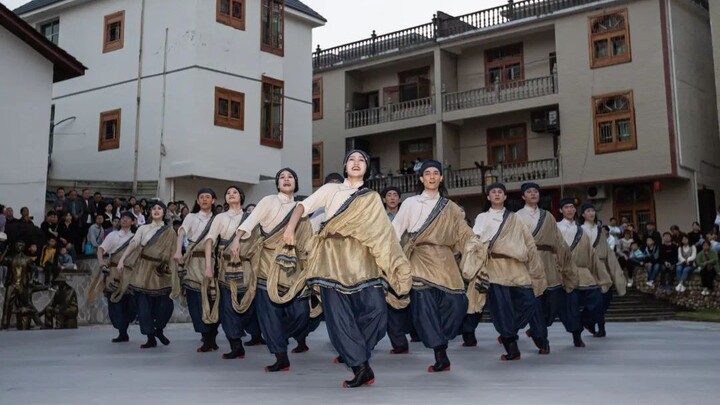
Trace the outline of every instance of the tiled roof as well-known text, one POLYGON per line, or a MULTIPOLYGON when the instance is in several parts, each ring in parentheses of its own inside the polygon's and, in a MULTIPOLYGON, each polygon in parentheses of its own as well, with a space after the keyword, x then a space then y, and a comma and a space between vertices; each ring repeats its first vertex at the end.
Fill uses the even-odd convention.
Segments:
MULTIPOLYGON (((33 0, 13 10, 16 14, 20 15, 32 11, 63 1, 64 0, 33 0)), ((327 20, 321 15, 305 4, 298 0, 285 0, 285 5, 290 8, 294 9, 310 16, 326 22, 327 20)))

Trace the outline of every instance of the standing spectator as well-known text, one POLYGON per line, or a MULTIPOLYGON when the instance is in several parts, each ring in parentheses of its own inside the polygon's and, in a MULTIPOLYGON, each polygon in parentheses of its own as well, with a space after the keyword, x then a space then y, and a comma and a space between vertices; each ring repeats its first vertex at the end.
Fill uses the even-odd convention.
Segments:
POLYGON ((93 197, 94 211, 95 213, 99 214, 104 212, 104 210, 106 203, 104 202, 102 194, 99 192, 95 192, 93 197))
MULTIPOLYGON (((659 232, 657 231, 655 221, 650 221, 646 224, 646 228, 643 236, 643 240, 647 240, 647 238, 652 238, 655 243, 655 246, 658 246, 662 244, 662 238, 659 232)), ((676 242, 676 246, 678 245, 676 242)))
MULTIPOLYGON (((189 213, 189 209, 187 206, 183 206, 183 207, 181 210, 181 220, 184 220, 185 218, 189 213)), ((247 210, 246 213, 247 215, 247 210)), ((253 206, 254 208, 254 205, 253 206)))
POLYGON ((679 244, 680 246, 682 242, 682 238, 685 234, 681 232, 679 227, 676 225, 672 225, 670 228, 670 233, 671 231, 673 243, 679 244))
POLYGON ((694 271, 695 262, 697 255, 697 251, 694 245, 690 244, 689 238, 687 235, 682 237, 682 244, 678 250, 678 263, 676 267, 676 276, 680 283, 676 287, 676 291, 681 293, 685 291, 684 281, 687 279, 688 275, 694 271))
POLYGON ((62 186, 57 188, 56 193, 56 198, 54 204, 54 209, 57 213, 59 217, 64 216, 64 212, 68 212, 68 202, 65 195, 65 190, 62 186))
POLYGON ((633 276, 635 265, 631 261, 630 255, 632 251, 632 246, 634 242, 637 248, 637 243, 632 238, 632 233, 629 229, 624 231, 623 239, 618 240, 616 247, 616 253, 618 257, 618 260, 625 274, 627 281, 627 287, 632 287, 634 281, 633 276))
POLYGON ((634 224, 627 224, 624 228, 624 232, 626 231, 630 231, 633 240, 638 243, 639 246, 643 246, 644 242, 636 231, 634 224))
POLYGON ((216 205, 214 210, 216 215, 219 214, 221 214, 224 210, 224 209, 223 205, 217 204, 219 205, 216 205))
POLYGON ((113 211, 114 207, 112 203, 104 203, 104 205, 98 213, 102 213, 104 219, 103 223, 103 227, 106 233, 107 233, 109 229, 113 228, 113 222, 114 216, 113 211))
POLYGON ((710 241, 705 241, 702 246, 702 251, 697 256, 697 264, 700 270, 701 280, 703 287, 702 295, 709 295, 710 291, 714 290, 714 282, 718 269, 718 253, 710 249, 710 241))
POLYGON ((5 216, 5 206, 1 204, 0 205, 0 232, 5 232, 6 217, 5 216))
POLYGON ((622 232, 624 233, 624 230, 627 229, 628 225, 630 225, 629 218, 625 216, 622 216, 621 219, 620 227, 622 232))
POLYGON ((123 205, 121 201, 118 197, 114 197, 112 205, 113 205, 113 216, 119 220, 123 211, 125 211, 123 205))
POLYGON ((67 201, 67 207, 72 216, 73 221, 76 225, 77 229, 73 243, 77 255, 82 254, 83 241, 85 236, 83 232, 83 214, 84 208, 81 199, 79 198, 76 190, 70 190, 67 201))
POLYGON ((720 227, 720 206, 718 206, 716 214, 716 219, 715 217, 714 225, 720 227))
POLYGON ((32 222, 34 218, 30 216, 29 209, 28 207, 22 207, 20 211, 21 215, 20 221, 23 223, 28 224, 32 224, 32 222))
POLYGON ((616 240, 620 239, 623 235, 623 231, 621 227, 617 224, 617 219, 613 217, 614 218, 610 218, 609 223, 609 233, 613 236, 614 236, 616 240))
POLYGON ((166 222, 172 224, 176 220, 180 220, 180 215, 178 211, 178 207, 177 203, 173 202, 169 202, 168 205, 168 211, 166 215, 166 222))
POLYGON ((126 209, 129 211, 131 211, 133 210, 135 205, 137 202, 136 198, 133 196, 131 196, 127 201, 126 205, 126 209))
POLYGON ((646 240, 646 246, 643 252, 645 257, 643 264, 646 270, 647 274, 647 280, 646 284, 649 288, 654 286, 654 282, 660 271, 660 267, 661 265, 659 255, 659 248, 655 245, 654 241, 650 236, 646 240))
POLYGON ((4 215, 6 222, 5 221, 6 226, 16 221, 18 221, 18 219, 14 218, 14 211, 12 207, 6 207, 4 211, 4 215))
POLYGON ((59 236, 57 230, 58 220, 57 213, 51 209, 46 215, 45 220, 41 224, 41 229, 46 239, 49 240, 50 237, 54 237, 56 238, 59 236))
POLYGON ((134 206, 133 213, 134 218, 135 216, 135 222, 137 227, 144 225, 146 221, 144 216, 142 207, 140 203, 136 203, 134 206))
POLYGON ((615 248, 617 244, 617 239, 614 235, 610 233, 610 227, 606 225, 603 225, 602 228, 608 234, 607 243, 608 241, 608 246, 612 252, 615 252, 615 248))
POLYGON ((150 216, 149 214, 148 203, 146 199, 144 198, 142 198, 139 203, 142 209, 142 213, 145 218, 146 216, 146 218, 150 216))
POLYGON ((98 248, 102 243, 104 239, 104 228, 103 230, 104 215, 96 215, 95 219, 95 223, 89 228, 86 240, 85 255, 92 255, 96 253, 98 248))
POLYGON ((701 246, 703 240, 702 235, 700 224, 696 221, 692 223, 692 231, 687 234, 690 244, 697 247, 701 246))
POLYGON ((660 253, 659 255, 661 268, 660 281, 660 292, 666 291, 670 293, 672 292, 672 286, 678 260, 678 245, 672 243, 671 233, 665 232, 662 237, 663 241, 660 247, 660 253))
POLYGON ((82 195, 81 200, 83 211, 81 220, 82 226, 83 234, 87 233, 91 225, 95 222, 95 218, 97 214, 101 214, 102 212, 98 212, 95 205, 94 200, 91 200, 90 190, 86 188, 82 190, 82 195))
POLYGON ((61 246, 67 247, 68 251, 72 256, 76 255, 77 251, 75 247, 75 240, 77 239, 78 229, 77 225, 72 219, 72 215, 70 212, 66 212, 63 218, 63 222, 59 223, 58 228, 59 241, 61 242, 61 246))

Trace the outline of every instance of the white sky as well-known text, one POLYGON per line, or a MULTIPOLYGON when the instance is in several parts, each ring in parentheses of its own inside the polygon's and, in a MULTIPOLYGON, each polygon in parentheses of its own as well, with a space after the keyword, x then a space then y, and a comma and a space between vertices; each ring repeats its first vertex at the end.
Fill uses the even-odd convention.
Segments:
MULTIPOLYGON (((430 22, 434 13, 439 10, 452 15, 461 15, 507 3, 507 0, 301 0, 326 18, 329 22, 323 27, 318 28, 313 31, 313 50, 319 44, 324 49, 369 37, 373 29, 378 35, 430 22)), ((12 10, 30 0, 0 0, 0 2, 12 10)))

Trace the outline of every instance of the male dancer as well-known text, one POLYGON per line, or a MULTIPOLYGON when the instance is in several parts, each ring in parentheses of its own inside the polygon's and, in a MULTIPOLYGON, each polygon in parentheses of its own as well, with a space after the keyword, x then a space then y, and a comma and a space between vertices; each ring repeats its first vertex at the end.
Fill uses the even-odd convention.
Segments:
POLYGON ((522 198, 525 202, 524 208, 520 209, 517 214, 534 238, 538 252, 542 262, 548 286, 544 293, 537 299, 538 309, 536 316, 530 320, 530 328, 526 334, 531 337, 538 348, 540 354, 549 354, 550 350, 547 334, 547 327, 551 326, 561 310, 567 303, 566 294, 572 292, 577 285, 577 271, 573 266, 571 254, 558 228, 552 215, 538 206, 540 198, 540 186, 535 183, 525 183, 521 186, 522 198))
POLYGON ((547 286, 544 270, 533 239, 529 232, 518 216, 505 208, 506 188, 502 183, 493 183, 487 187, 487 198, 491 205, 489 210, 477 216, 473 230, 477 236, 475 246, 469 246, 463 256, 463 274, 466 280, 471 281, 469 288, 475 288, 476 280, 480 274, 480 285, 487 285, 487 299, 493 322, 507 353, 501 356, 501 360, 518 360, 522 357, 517 344, 517 331, 525 327, 535 314, 537 307, 535 297, 542 295, 547 286), (481 263, 483 267, 465 266, 469 263, 481 263), (488 258, 485 263, 482 258, 488 258))
MULTIPOLYGON (((187 215, 178 231, 177 244, 174 259, 181 271, 180 277, 182 281, 182 286, 187 302, 188 309, 195 332, 201 334, 203 343, 196 351, 200 353, 218 350, 216 339, 218 327, 217 323, 208 324, 203 321, 203 311, 202 286, 206 264, 204 239, 210 228, 214 215, 214 210, 216 195, 212 189, 206 188, 200 188, 197 193, 196 207, 193 212, 187 215), (183 239, 187 235, 188 245, 185 255, 182 255, 183 239)), ((212 302, 218 297, 211 297, 212 302)), ((215 319, 205 318, 211 321, 215 319)))
POLYGON ((563 198, 560 202, 561 212, 564 218, 557 224, 571 252, 574 264, 578 272, 578 287, 572 292, 568 294, 567 303, 560 318, 566 320, 566 329, 573 334, 573 342, 575 347, 586 347, 581 337, 584 325, 598 323, 598 316, 602 303, 601 289, 598 275, 600 265, 590 240, 581 227, 575 221, 576 207, 572 198, 563 198))

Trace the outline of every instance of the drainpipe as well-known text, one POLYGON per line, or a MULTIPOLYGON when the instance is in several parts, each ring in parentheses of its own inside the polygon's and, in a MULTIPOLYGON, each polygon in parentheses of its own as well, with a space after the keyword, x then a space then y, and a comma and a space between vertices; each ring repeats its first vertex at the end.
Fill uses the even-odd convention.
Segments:
POLYGON ((163 159, 166 153, 164 142, 165 114, 166 116, 166 85, 167 69, 168 29, 166 26, 165 33, 164 50, 163 69, 162 100, 161 120, 160 143, 159 165, 157 186, 156 193, 157 197, 162 199, 164 196, 160 196, 161 184, 163 180, 162 169, 163 159))
POLYGON ((138 188, 138 175, 139 153, 140 123, 141 91, 141 86, 143 54, 144 24, 145 0, 142 0, 141 5, 140 26, 139 43, 137 84, 136 97, 135 135, 134 144, 134 162, 132 188, 132 194, 136 196, 138 188))

